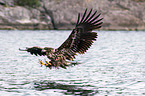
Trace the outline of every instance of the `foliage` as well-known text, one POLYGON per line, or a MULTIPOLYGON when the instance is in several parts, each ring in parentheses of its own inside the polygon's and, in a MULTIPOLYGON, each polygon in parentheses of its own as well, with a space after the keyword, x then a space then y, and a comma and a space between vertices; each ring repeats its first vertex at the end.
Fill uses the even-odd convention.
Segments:
POLYGON ((26 6, 35 8, 40 7, 40 1, 38 0, 14 0, 15 4, 21 6, 26 6))

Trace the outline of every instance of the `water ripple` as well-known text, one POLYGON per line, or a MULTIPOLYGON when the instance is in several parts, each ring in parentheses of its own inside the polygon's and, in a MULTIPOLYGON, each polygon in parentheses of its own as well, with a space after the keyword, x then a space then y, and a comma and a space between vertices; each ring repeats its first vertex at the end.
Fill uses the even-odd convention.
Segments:
POLYGON ((6 95, 4 96, 22 95, 39 96, 37 95, 43 96, 42 95, 46 96, 51 95, 55 96, 70 95, 75 95, 94 96, 92 95, 101 96, 107 95, 110 96, 140 96, 145 95, 145 79, 144 81, 145 73, 145 40, 144 35, 145 37, 145 32, 141 31, 135 32, 137 31, 99 31, 97 40, 86 54, 82 55, 78 55, 76 60, 74 60, 78 62, 78 65, 71 67, 66 68, 68 69, 54 69, 50 70, 44 67, 41 67, 38 63, 38 58, 43 60, 47 57, 39 57, 33 56, 25 52, 21 52, 17 49, 33 46, 51 46, 57 48, 67 38, 71 31, 62 31, 64 30, 58 31, 54 30, 50 31, 33 31, 28 30, 24 31, 16 30, 13 31, 9 30, 1 30, 0 33, 0 67, 0 96, 6 95))

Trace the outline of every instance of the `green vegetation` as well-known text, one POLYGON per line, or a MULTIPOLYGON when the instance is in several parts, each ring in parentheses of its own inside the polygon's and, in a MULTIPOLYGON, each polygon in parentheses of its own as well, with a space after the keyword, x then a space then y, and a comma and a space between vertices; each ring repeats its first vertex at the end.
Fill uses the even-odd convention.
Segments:
POLYGON ((34 8, 40 7, 40 5, 41 5, 39 0, 14 0, 16 6, 17 5, 22 6, 26 6, 34 8))

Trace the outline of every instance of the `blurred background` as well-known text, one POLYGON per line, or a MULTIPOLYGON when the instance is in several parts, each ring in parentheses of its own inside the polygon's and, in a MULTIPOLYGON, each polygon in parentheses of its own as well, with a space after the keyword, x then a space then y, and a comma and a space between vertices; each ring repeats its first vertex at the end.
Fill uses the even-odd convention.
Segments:
POLYGON ((75 24, 77 20, 78 13, 84 14, 83 13, 86 8, 90 9, 93 8, 93 10, 97 10, 99 11, 97 12, 102 14, 104 24, 101 30, 144 30, 145 28, 145 0, 0 0, 0 29, 71 29, 75 27, 75 24))

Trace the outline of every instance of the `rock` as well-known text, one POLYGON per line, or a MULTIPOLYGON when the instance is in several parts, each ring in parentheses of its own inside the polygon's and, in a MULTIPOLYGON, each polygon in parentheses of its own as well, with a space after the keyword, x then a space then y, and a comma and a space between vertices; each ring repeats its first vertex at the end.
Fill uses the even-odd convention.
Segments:
POLYGON ((14 1, 12 0, 0 0, 0 5, 2 5, 5 6, 3 5, 8 6, 14 6, 14 1))
POLYGON ((41 7, 36 9, 32 8, 28 8, 17 6, 13 6, 9 7, 4 5, 12 5, 14 4, 13 0, 0 0, 0 28, 11 28, 26 29, 24 28, 33 29, 72 29, 74 28, 77 21, 77 17, 78 13, 84 14, 83 13, 86 8, 90 9, 93 8, 93 10, 98 10, 98 13, 102 13, 103 21, 103 25, 102 30, 145 30, 145 2, 144 0, 82 0, 40 0, 41 2, 41 7), (20 26, 22 27, 17 27, 20 26))
POLYGON ((83 13, 86 7, 83 5, 86 3, 84 3, 80 0, 68 0, 70 1, 66 0, 43 0, 43 3, 46 8, 50 11, 51 11, 51 15, 53 15, 55 25, 57 29, 71 29, 75 27, 75 22, 76 24, 77 20, 78 13, 83 13), (84 6, 84 7, 83 9, 82 6, 84 6))
POLYGON ((46 20, 48 21, 47 23, 40 19, 42 18, 40 18, 41 14, 40 11, 36 9, 31 8, 30 10, 26 8, 18 6, 14 7, 4 7, 0 9, 0 26, 1 24, 0 28, 4 28, 6 27, 14 29, 28 29, 26 28, 31 29, 52 29, 52 25, 50 21, 51 20, 46 20))
POLYGON ((145 8, 145 6, 144 8, 145 2, 142 3, 138 2, 135 2, 131 0, 122 0, 124 1, 118 0, 112 0, 110 4, 111 4, 110 6, 112 7, 108 8, 110 7, 106 7, 106 12, 102 10, 102 11, 104 18, 104 22, 105 26, 102 28, 107 29, 117 29, 115 30, 119 29, 132 30, 145 30, 145 27, 142 26, 145 26, 145 23, 143 19, 145 17, 143 17, 145 13, 145 11, 143 11, 145 8), (143 4, 144 3, 144 6, 143 4), (115 6, 112 6, 113 5, 115 6))
POLYGON ((145 2, 138 2, 131 0, 83 0, 83 2, 80 0, 70 1, 72 0, 43 0, 44 5, 48 10, 52 12, 54 20, 55 26, 56 24, 57 29, 71 29, 75 27, 75 24, 77 20, 77 14, 80 13, 84 14, 83 13, 85 9, 86 8, 90 9, 92 8, 95 10, 97 10, 102 13, 102 17, 104 18, 103 22, 104 22, 102 29, 109 30, 109 29, 113 29, 118 30, 116 29, 125 30, 144 30, 145 28, 145 6, 145 2))

